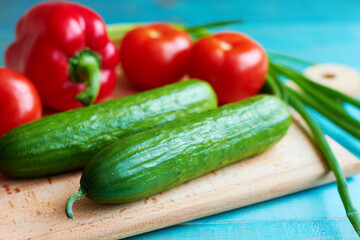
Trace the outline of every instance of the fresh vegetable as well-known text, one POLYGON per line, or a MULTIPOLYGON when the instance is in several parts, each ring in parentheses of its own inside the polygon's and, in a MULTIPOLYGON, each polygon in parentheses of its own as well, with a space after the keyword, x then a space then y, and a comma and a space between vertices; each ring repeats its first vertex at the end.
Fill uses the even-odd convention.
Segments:
POLYGON ((152 24, 138 27, 128 32, 121 41, 120 50, 121 64, 124 74, 130 83, 138 87, 144 89, 150 89, 162 86, 179 80, 185 75, 188 58, 191 49, 192 39, 188 33, 171 25, 163 23, 152 24))
MULTIPOLYGON (((309 127, 313 135, 315 141, 328 164, 336 179, 339 193, 345 209, 348 218, 358 235, 360 236, 360 216, 351 198, 349 188, 347 184, 346 179, 335 157, 324 136, 324 132, 308 112, 305 106, 311 107, 323 115, 331 121, 355 137, 360 139, 360 123, 349 115, 345 110, 342 104, 346 102, 360 109, 360 102, 348 96, 333 89, 326 87, 311 80, 300 73, 285 66, 270 61, 270 73, 267 79, 266 89, 286 101, 302 116, 309 127), (285 85, 280 79, 281 76, 284 76, 296 83, 302 89, 302 93, 285 85)), ((269 54, 277 59, 299 64, 311 65, 311 63, 291 56, 274 53, 276 54, 269 54)))
MULTIPOLYGON (((220 21, 212 22, 199 25, 195 25, 189 26, 177 23, 167 23, 174 27, 179 28, 187 32, 196 39, 205 36, 212 35, 208 28, 212 28, 237 24, 245 22, 240 19, 233 19, 235 20, 220 21)), ((119 46, 122 39, 126 33, 138 27, 146 25, 150 23, 118 23, 112 24, 107 25, 107 31, 111 39, 119 46)))
POLYGON ((124 138, 108 146, 98 153, 88 164, 85 168, 81 178, 79 191, 69 198, 66 208, 66 213, 69 218, 73 218, 72 205, 74 201, 85 196, 97 202, 104 203, 123 203, 135 201, 144 198, 173 187, 217 169, 238 161, 264 152, 283 137, 291 124, 291 115, 286 105, 278 98, 267 95, 261 95, 239 102, 227 105, 203 113, 197 114, 133 135, 124 138))
POLYGON ((266 54, 263 48, 256 42, 249 37, 241 33, 233 32, 216 33, 211 36, 200 38, 193 46, 189 59, 189 65, 188 72, 189 76, 201 79, 210 83, 213 87, 218 97, 219 103, 224 104, 241 100, 252 96, 258 93, 264 85, 268 69, 268 63, 266 54))
POLYGON ((19 20, 16 27, 16 40, 7 49, 5 55, 5 65, 9 68, 24 74, 35 84, 45 105, 57 110, 66 110, 79 107, 100 101, 110 95, 116 84, 115 68, 118 63, 119 58, 117 49, 108 36, 104 22, 100 16, 90 9, 76 3, 68 2, 51 2, 39 3, 27 11, 19 20))
POLYGON ((8 176, 22 178, 43 176, 66 171, 83 167, 100 149, 121 138, 165 123, 176 119, 180 119, 189 114, 203 112, 217 107, 216 95, 210 85, 205 82, 196 80, 188 80, 128 97, 109 101, 83 108, 48 116, 36 121, 21 126, 10 131, 0 139, 0 172, 8 176))
POLYGON ((9 69, 3 68, 0 67, 0 133, 0 137, 5 133, 10 130, 18 126, 27 122, 35 120, 41 117, 42 111, 42 106, 41 102, 40 97, 35 87, 31 81, 21 74, 9 69))

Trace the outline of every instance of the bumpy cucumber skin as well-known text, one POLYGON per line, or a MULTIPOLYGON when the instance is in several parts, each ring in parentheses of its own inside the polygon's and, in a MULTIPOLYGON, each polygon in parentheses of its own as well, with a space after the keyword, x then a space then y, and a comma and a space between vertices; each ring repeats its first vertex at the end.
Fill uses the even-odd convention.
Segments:
POLYGON ((281 139, 287 131, 291 123, 291 116, 286 104, 276 97, 265 95, 260 95, 249 99, 228 105, 203 113, 193 115, 122 139, 108 146, 98 153, 85 168, 80 183, 87 191, 87 197, 97 202, 104 203, 123 203, 135 201, 144 198, 173 187, 195 178, 243 159, 262 153, 281 139))
POLYGON ((210 85, 205 82, 194 79, 177 83, 131 96, 109 101, 83 108, 48 116, 36 121, 18 127, 5 134, 0 140, 0 172, 12 177, 23 178, 44 176, 84 167, 89 160, 102 148, 121 138, 186 116, 192 113, 203 112, 217 107, 216 95, 210 85))

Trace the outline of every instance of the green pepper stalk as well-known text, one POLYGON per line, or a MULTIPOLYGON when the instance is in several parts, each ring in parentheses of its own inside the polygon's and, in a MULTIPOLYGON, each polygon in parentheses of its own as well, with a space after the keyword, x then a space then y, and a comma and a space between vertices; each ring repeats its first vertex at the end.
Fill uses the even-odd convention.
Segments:
POLYGON ((69 59, 69 71, 72 81, 80 83, 87 83, 87 88, 78 94, 77 93, 76 98, 83 106, 87 106, 95 101, 98 95, 100 89, 101 81, 101 77, 100 58, 97 54, 92 51, 88 49, 84 49, 84 50, 76 54, 76 55, 69 59))

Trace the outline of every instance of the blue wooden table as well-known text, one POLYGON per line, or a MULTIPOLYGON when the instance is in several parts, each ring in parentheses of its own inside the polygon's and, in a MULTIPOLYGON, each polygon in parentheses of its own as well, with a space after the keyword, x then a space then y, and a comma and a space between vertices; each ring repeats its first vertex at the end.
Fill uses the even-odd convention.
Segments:
MULTIPOLYGON (((163 0, 143 1, 139 0, 125 1, 78 1, 94 9, 102 15, 107 23, 127 22, 166 21, 177 22, 189 24, 199 24, 217 20, 242 18, 246 20, 245 24, 220 29, 223 30, 233 29, 245 32, 257 40, 267 49, 283 52, 320 62, 335 62, 345 64, 360 70, 360 2, 356 0, 317 0, 277 1, 261 0, 247 1, 163 0)), ((239 209, 133 237, 132 239, 285 239, 358 239, 345 215, 335 184, 330 184, 325 186, 239 209)), ((13 39, 14 27, 18 18, 32 5, 38 2, 26 0, 17 1, 11 0, 0 0, 0 53, 2 57, 6 47, 13 39)), ((314 114, 330 136, 334 138, 360 159, 360 142, 342 131, 315 113, 314 114)), ((349 184, 357 206, 360 207, 360 174, 349 179, 349 184)), ((349 107, 350 111, 360 119, 360 113, 349 107)), ((0 66, 4 66, 1 58, 0 66)))

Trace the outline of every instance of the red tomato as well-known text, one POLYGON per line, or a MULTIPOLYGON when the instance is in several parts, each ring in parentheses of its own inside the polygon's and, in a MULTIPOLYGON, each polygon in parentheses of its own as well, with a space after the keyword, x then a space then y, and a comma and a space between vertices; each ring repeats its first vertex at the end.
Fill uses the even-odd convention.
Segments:
POLYGON ((0 137, 6 132, 20 125, 30 121, 35 120, 40 118, 42 114, 42 106, 41 102, 40 97, 35 87, 31 81, 21 74, 9 69, 4 68, 0 68, 0 137))
POLYGON ((192 40, 191 36, 186 32, 175 28, 167 24, 158 23, 139 27, 127 33, 122 40, 120 48, 120 58, 123 71, 127 79, 134 85, 140 88, 146 89, 150 89, 162 86, 176 81, 183 77, 186 71, 186 66, 189 54, 191 50, 192 40))
POLYGON ((266 54, 263 48, 259 44, 249 37, 243 34, 234 32, 225 32, 202 38, 195 43, 190 54, 189 67, 188 73, 190 77, 204 80, 210 83, 213 87, 217 95, 220 104, 224 104, 241 100, 252 96, 259 92, 265 82, 268 69, 268 62, 266 54))

